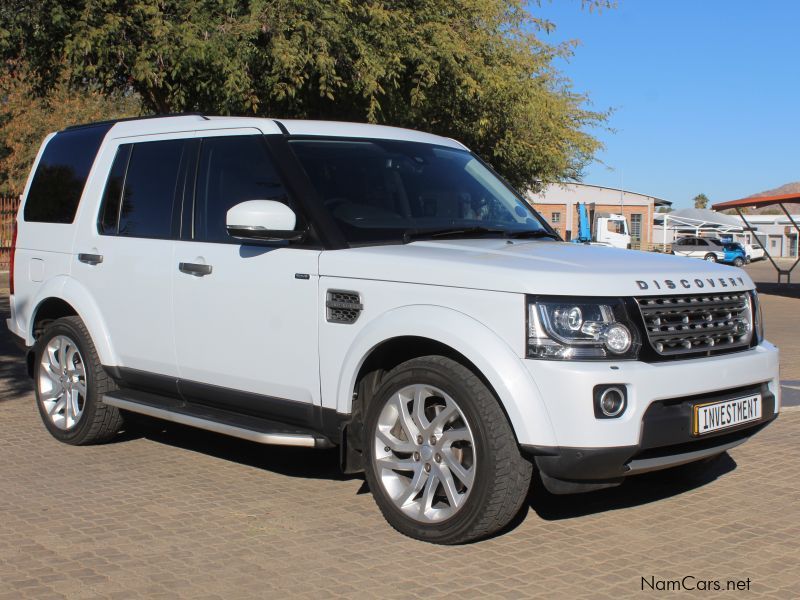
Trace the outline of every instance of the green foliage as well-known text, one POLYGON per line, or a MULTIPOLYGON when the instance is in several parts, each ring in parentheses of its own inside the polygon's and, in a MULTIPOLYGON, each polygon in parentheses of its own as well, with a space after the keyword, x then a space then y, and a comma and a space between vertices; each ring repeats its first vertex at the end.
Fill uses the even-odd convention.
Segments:
MULTIPOLYGON (((363 121, 416 128, 457 138, 487 159, 516 186, 538 188, 541 181, 577 179, 600 145, 586 130, 603 124, 608 113, 589 110, 586 97, 573 91, 570 84, 552 65, 555 58, 569 56, 575 44, 551 45, 542 39, 554 24, 535 18, 520 0, 128 0, 5 0, 0 12, 0 52, 6 60, 24 60, 36 74, 35 87, 43 95, 65 76, 74 89, 98 91, 105 95, 138 93, 146 111, 158 113, 197 111, 212 113, 363 121)), ((582 5, 591 9, 612 5, 606 0, 583 0, 582 5)))
POLYGON ((134 96, 105 95, 95 92, 78 92, 70 88, 63 82, 55 82, 45 97, 37 97, 34 91, 31 77, 25 72, 0 76, 0 95, 3 99, 0 109, 0 195, 17 195, 22 192, 30 169, 42 142, 47 134, 73 124, 136 115, 140 113, 140 101, 134 96))
POLYGON ((693 198, 694 207, 699 209, 703 209, 707 208, 709 203, 709 198, 703 193, 701 193, 693 198))

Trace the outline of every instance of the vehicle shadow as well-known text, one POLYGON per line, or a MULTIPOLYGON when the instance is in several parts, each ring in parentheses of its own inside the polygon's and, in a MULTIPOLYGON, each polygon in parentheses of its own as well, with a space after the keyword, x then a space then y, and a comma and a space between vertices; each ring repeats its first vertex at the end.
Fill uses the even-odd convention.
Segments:
MULTIPOLYGON (((800 298, 800 284, 796 283, 785 283, 777 284, 779 283, 758 281, 756 284, 756 288, 759 294, 765 294, 797 299, 800 298)), ((800 268, 798 268, 796 272, 796 277, 800 277, 800 268)))
POLYGON ((9 315, 9 306, 7 292, 0 294, 0 402, 16 399, 33 391, 33 386, 26 369, 24 352, 18 347, 13 338, 13 334, 7 329, 5 322, 9 315))
POLYGON ((710 460, 630 477, 626 479, 620 486, 583 494, 567 495, 553 495, 545 490, 537 474, 528 506, 541 518, 549 521, 569 519, 582 516, 638 506, 666 499, 705 486, 720 477, 736 469, 736 463, 728 453, 723 454, 710 460))
POLYGON ((325 479, 341 481, 361 478, 357 475, 346 475, 341 472, 339 465, 339 448, 324 450, 273 445, 264 445, 194 428, 137 415, 126 415, 131 425, 111 443, 122 443, 135 439, 146 439, 162 444, 255 468, 297 478, 325 479))

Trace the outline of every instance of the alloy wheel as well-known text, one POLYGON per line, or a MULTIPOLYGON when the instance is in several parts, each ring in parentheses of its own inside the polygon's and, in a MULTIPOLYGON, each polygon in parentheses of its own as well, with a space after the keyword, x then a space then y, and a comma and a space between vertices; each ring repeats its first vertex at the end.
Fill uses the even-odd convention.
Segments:
POLYGON ((66 335, 57 335, 49 340, 41 356, 37 384, 39 399, 43 405, 45 414, 57 429, 67 430, 75 426, 81 418, 86 402, 86 370, 84 361, 75 342, 66 335))
POLYGON ((443 390, 429 385, 418 384, 406 386, 393 394, 380 413, 374 435, 374 461, 380 484, 395 506, 412 519, 422 523, 440 522, 451 517, 464 506, 475 481, 475 440, 466 418, 455 400, 443 390))

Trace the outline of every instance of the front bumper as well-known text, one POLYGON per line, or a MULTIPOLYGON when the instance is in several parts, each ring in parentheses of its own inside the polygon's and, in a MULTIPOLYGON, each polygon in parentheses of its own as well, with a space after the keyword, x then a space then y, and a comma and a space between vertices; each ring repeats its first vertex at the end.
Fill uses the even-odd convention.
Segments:
POLYGON ((648 364, 636 361, 612 363, 578 363, 525 360, 526 365, 542 396, 559 443, 555 448, 523 443, 522 450, 535 459, 545 484, 552 491, 564 493, 600 488, 619 483, 625 476, 683 464, 716 455, 743 442, 777 417, 780 407, 780 392, 777 348, 765 342, 750 350, 707 358, 648 364), (695 404, 744 396, 759 392, 763 398, 761 420, 702 436, 694 436, 691 430, 691 420, 695 404), (628 405, 621 417, 612 419, 597 419, 594 412, 592 390, 597 384, 619 384, 627 390, 628 405))

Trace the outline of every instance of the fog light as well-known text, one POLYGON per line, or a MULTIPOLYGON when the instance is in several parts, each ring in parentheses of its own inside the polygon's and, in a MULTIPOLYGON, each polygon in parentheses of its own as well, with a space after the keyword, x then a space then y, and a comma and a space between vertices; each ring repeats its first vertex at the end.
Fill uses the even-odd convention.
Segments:
POLYGON ((619 323, 614 323, 607 328, 604 334, 604 345, 611 351, 618 354, 622 354, 626 352, 630 349, 632 341, 631 333, 627 327, 619 323))
POLYGON ((596 386, 594 390, 594 408, 595 416, 600 419, 619 417, 625 411, 627 403, 627 397, 625 385, 620 384, 603 385, 596 386))

